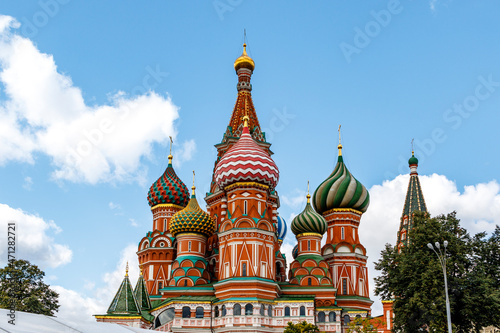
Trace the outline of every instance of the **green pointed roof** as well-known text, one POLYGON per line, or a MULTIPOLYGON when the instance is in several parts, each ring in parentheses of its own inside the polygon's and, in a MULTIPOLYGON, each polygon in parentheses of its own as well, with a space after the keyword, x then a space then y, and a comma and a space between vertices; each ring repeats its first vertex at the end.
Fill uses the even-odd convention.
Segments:
POLYGON ((141 310, 149 310, 152 308, 151 303, 144 279, 141 270, 141 273, 138 279, 136 286, 134 290, 134 294, 138 304, 139 305, 141 310))
MULTIPOLYGON (((412 229, 413 225, 413 214, 417 211, 428 213, 423 194, 417 171, 418 159, 416 163, 410 163, 411 172, 404 206, 400 224, 400 229, 398 233, 398 240, 397 244, 402 244, 406 246, 408 242, 408 232, 412 229), (402 234, 406 232, 406 238, 402 240, 402 234)), ((412 152, 412 158, 409 159, 415 158, 412 152)))
POLYGON ((128 267, 127 272, 110 306, 107 311, 107 314, 134 315, 135 316, 141 315, 140 308, 135 297, 128 275, 128 267))

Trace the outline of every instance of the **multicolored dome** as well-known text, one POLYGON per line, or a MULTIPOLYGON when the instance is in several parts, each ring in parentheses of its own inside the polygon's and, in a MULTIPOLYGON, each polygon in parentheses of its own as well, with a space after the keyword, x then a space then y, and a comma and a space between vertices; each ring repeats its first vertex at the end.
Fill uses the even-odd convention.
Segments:
POLYGON ((343 145, 338 144, 339 152, 338 161, 333 171, 328 178, 319 185, 313 196, 313 203, 314 207, 318 213, 322 214, 334 208, 350 208, 364 213, 367 209, 369 205, 369 194, 367 190, 359 181, 355 179, 344 164, 341 150, 343 145))
POLYGON ((215 229, 215 223, 211 216, 200 208, 194 192, 195 187, 193 185, 193 192, 188 204, 184 209, 174 214, 171 219, 170 224, 170 231, 175 238, 176 234, 189 232, 202 234, 208 237, 214 233, 215 229))
POLYGON ((248 117, 244 116, 244 127, 240 138, 237 143, 232 146, 223 156, 218 163, 215 169, 215 180, 218 186, 222 188, 237 182, 251 181, 267 185, 272 189, 276 187, 279 179, 279 171, 275 163, 267 152, 257 144, 251 136, 248 127, 248 117))
POLYGON ((151 186, 148 193, 148 202, 151 207, 161 204, 173 204, 184 207, 189 203, 189 191, 186 185, 179 179, 174 170, 172 164, 172 155, 168 155, 169 163, 163 175, 154 182, 151 186))
POLYGON ((277 233, 278 239, 279 241, 283 241, 286 235, 287 231, 287 227, 286 222, 282 217, 278 215, 277 218, 277 233))
POLYGON ((252 58, 247 55, 246 48, 246 44, 243 44, 243 51, 242 55, 235 60, 234 67, 236 71, 241 68, 245 68, 249 69, 253 71, 255 67, 255 64, 252 58))
POLYGON ((294 234, 297 235, 304 233, 317 233, 322 235, 326 232, 327 228, 327 222, 320 214, 316 213, 310 203, 310 196, 308 193, 307 198, 307 203, 305 209, 298 215, 294 218, 291 224, 291 229, 294 234))

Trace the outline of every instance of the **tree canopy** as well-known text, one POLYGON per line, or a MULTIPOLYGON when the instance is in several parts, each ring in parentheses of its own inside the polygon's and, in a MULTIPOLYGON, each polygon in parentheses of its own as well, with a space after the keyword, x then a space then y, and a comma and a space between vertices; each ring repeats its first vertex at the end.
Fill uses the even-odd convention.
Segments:
POLYGON ((57 312, 59 307, 58 300, 59 294, 50 289, 48 285, 43 282, 44 272, 34 265, 25 260, 11 260, 4 268, 0 269, 0 307, 8 309, 52 316, 57 312))
POLYGON ((442 246, 444 241, 448 242, 446 253, 446 264, 453 331, 459 333, 478 332, 482 327, 499 325, 500 321, 500 229, 498 225, 490 237, 486 237, 486 233, 480 233, 472 237, 460 225, 455 213, 432 218, 422 213, 417 212, 414 217, 414 225, 408 236, 411 244, 400 251, 388 243, 374 267, 382 273, 375 280, 375 294, 386 300, 394 299, 394 331, 399 332, 417 332, 421 331, 440 332, 447 332, 445 293, 442 268, 435 253, 427 247, 428 243, 439 242, 442 246))
POLYGON ((382 320, 378 319, 370 318, 358 318, 360 317, 356 318, 348 324, 346 329, 346 333, 377 333, 378 331, 377 326, 373 325, 376 320, 378 325, 384 324, 382 320))
POLYGON ((291 322, 289 322, 287 327, 285 329, 284 333, 318 333, 319 331, 318 327, 317 326, 312 324, 305 321, 294 324, 291 322))

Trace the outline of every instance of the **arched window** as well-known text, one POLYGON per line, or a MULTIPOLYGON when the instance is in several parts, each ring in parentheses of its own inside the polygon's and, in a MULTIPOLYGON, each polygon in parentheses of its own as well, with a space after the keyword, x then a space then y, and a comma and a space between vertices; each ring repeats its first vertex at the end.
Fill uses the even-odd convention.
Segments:
POLYGON ((344 318, 344 325, 348 325, 350 322, 351 321, 349 315, 345 315, 344 318))
POLYGON ((262 304, 261 304, 260 308, 260 312, 259 310, 261 316, 264 316, 265 314, 265 308, 263 307, 266 307, 262 304))
POLYGON ((325 322, 325 313, 322 311, 318 313, 318 322, 325 322))
POLYGON ((225 305, 223 305, 221 311, 221 316, 226 316, 226 311, 227 313, 225 305))
POLYGON ((335 322, 336 320, 336 316, 335 312, 331 311, 329 314, 329 322, 335 322))
POLYGON ((247 304, 245 307, 245 315, 253 315, 253 305, 251 304, 247 304))
POLYGON ((233 308, 233 315, 241 315, 241 305, 239 304, 235 304, 233 308))
POLYGON ((187 286, 188 281, 186 280, 188 279, 184 280, 184 286, 187 286))
POLYGON ((186 306, 182 308, 182 318, 190 318, 191 314, 191 310, 190 307, 186 306))
POLYGON ((285 317, 289 317, 290 315, 290 307, 286 306, 288 307, 285 307, 285 312, 284 310, 285 316, 285 317))
POLYGON ((215 314, 213 315, 216 317, 219 317, 219 309, 217 305, 215 308, 215 312, 214 310, 215 314))
POLYGON ((204 311, 203 307, 197 307, 196 310, 196 318, 204 318, 204 311))
POLYGON ((312 284, 312 279, 310 278, 308 278, 308 286, 311 286, 312 284))
POLYGON ((270 304, 268 307, 268 316, 271 317, 272 317, 273 313, 272 307, 270 304))
POLYGON ((304 316, 306 315, 306 311, 305 306, 301 306, 300 309, 300 310, 299 312, 300 316, 304 316))

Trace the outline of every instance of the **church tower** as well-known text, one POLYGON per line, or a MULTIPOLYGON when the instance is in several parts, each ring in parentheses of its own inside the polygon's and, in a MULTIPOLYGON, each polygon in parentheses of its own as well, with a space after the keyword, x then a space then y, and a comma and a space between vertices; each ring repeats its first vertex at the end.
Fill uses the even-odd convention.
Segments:
POLYGON ((157 179, 151 186, 148 193, 148 200, 153 216, 153 225, 152 229, 139 243, 138 253, 139 264, 144 275, 143 276, 149 295, 160 295, 160 290, 168 284, 171 272, 171 267, 176 255, 176 241, 171 232, 170 227, 170 222, 173 215, 186 207, 189 201, 189 191, 187 187, 179 178, 174 171, 172 163, 173 157, 171 153, 168 156, 168 165, 162 176, 157 179))
POLYGON ((414 155, 414 151, 412 151, 412 156, 409 160, 410 176, 407 192, 399 229, 397 236, 397 247, 400 252, 403 246, 407 246, 410 242, 408 235, 413 226, 413 217, 415 212, 418 211, 428 213, 421 187, 417 171, 418 165, 418 160, 414 155))
POLYGON ((322 255, 329 264, 331 269, 334 285, 337 289, 337 295, 336 299, 339 306, 356 309, 363 311, 365 316, 369 312, 372 302, 369 298, 369 290, 368 271, 366 265, 367 259, 366 250, 359 240, 358 229, 362 215, 367 209, 369 205, 369 194, 365 187, 356 179, 351 174, 344 163, 342 153, 342 146, 340 142, 340 127, 339 129, 338 161, 331 175, 319 185, 313 196, 313 203, 315 210, 324 217, 328 224, 326 244, 322 247, 322 255))

